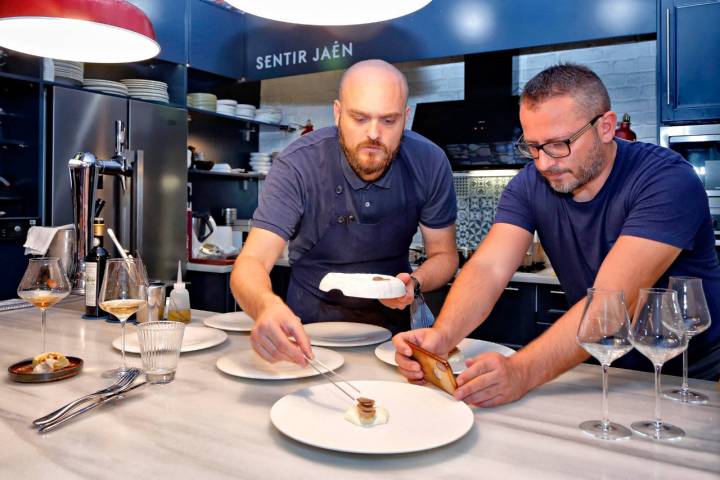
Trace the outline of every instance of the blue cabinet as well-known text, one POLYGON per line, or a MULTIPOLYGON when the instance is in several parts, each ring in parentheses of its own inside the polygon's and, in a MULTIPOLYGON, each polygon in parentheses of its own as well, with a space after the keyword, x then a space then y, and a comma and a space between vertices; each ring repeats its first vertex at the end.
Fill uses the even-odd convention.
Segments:
POLYGON ((660 91, 658 97, 660 104, 661 120, 665 123, 682 123, 700 121, 720 120, 720 0, 661 0, 658 18, 658 66, 660 91))
POLYGON ((185 0, 130 0, 131 3, 143 10, 153 24, 157 40, 160 45, 161 51, 157 58, 165 61, 185 65, 188 59, 187 44, 187 9, 185 0))
POLYGON ((236 79, 242 78, 244 73, 245 47, 245 15, 218 5, 208 3, 198 0, 190 0, 189 56, 189 67, 236 79))

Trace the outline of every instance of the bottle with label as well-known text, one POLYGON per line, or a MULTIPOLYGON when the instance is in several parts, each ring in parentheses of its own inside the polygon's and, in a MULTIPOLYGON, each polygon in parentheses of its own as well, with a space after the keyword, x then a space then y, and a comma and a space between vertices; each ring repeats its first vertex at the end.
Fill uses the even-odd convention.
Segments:
POLYGON ((105 226, 103 218, 96 217, 93 226, 93 245, 85 259, 86 268, 85 279, 85 317, 90 318, 107 318, 107 313, 100 308, 97 301, 105 270, 106 262, 109 256, 108 252, 103 245, 103 241, 105 226))
POLYGON ((629 141, 636 141, 636 135, 634 131, 630 128, 631 122, 631 118, 629 114, 625 113, 622 118, 622 121, 619 128, 617 128, 615 132, 615 136, 629 141))
POLYGON ((170 321, 178 321, 186 324, 191 322, 191 314, 189 293, 185 287, 185 284, 182 280, 181 263, 179 260, 177 279, 173 289, 170 294, 168 302, 168 306, 167 319, 170 321))

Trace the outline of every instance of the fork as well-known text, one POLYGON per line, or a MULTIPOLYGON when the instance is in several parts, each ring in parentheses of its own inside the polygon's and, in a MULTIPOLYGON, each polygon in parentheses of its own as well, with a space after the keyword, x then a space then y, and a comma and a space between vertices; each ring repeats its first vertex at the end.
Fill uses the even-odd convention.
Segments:
POLYGON ((119 378, 111 385, 105 388, 79 398, 71 402, 48 414, 33 421, 33 425, 40 427, 57 419, 78 405, 99 397, 104 397, 112 394, 124 388, 133 383, 136 378, 140 375, 141 370, 137 368, 131 368, 119 378))

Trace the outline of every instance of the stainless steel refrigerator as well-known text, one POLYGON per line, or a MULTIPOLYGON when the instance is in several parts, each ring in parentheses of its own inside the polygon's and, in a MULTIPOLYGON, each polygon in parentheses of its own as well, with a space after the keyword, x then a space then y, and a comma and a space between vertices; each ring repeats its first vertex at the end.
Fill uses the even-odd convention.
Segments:
MULTIPOLYGON (((50 168, 47 189, 46 219, 48 225, 61 225, 73 222, 72 203, 68 161, 76 152, 91 152, 99 159, 111 159, 115 148, 115 122, 120 119, 126 127, 127 145, 130 152, 141 152, 137 157, 142 159, 142 165, 133 175, 135 185, 126 180, 124 189, 118 176, 102 176, 102 188, 97 190, 97 198, 105 200, 106 204, 101 214, 107 226, 114 229, 125 247, 138 250, 142 255, 150 278, 168 280, 176 278, 177 262, 186 258, 186 239, 187 166, 186 161, 187 131, 187 115, 185 110, 170 106, 57 86, 51 89, 48 127, 50 168)), ((106 234, 105 243, 107 248, 109 239, 106 234)))

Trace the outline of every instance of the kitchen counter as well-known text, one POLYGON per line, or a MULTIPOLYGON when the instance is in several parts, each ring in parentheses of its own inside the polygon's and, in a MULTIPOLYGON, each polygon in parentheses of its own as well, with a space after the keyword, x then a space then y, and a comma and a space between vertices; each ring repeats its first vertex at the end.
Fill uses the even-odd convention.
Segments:
MULTIPOLYGON (((212 273, 231 273, 234 265, 214 265, 199 263, 187 262, 187 270, 194 271, 212 273)), ((289 260, 285 258, 279 258, 275 263, 276 266, 289 267, 289 260)))
MULTIPOLYGON (((148 387, 115 404, 106 405, 49 434, 40 435, 30 427, 31 420, 69 400, 108 384, 99 374, 120 363, 120 355, 110 344, 120 333, 119 325, 80 319, 81 299, 75 298, 48 311, 48 347, 86 360, 83 373, 70 379, 46 384, 23 384, 10 381, 6 375, 0 384, 0 438, 4 439, 0 457, 1 478, 203 478, 378 478, 501 478, 505 480, 517 478, 598 478, 717 479, 720 474, 720 392, 712 382, 691 381, 691 386, 711 396, 709 406, 689 406, 663 400, 663 418, 685 429, 689 437, 674 443, 653 442, 636 436, 626 441, 609 442, 592 439, 577 428, 578 423, 600 416, 601 374, 598 366, 581 365, 512 404, 489 409, 475 409, 475 424, 469 433, 451 445, 416 454, 377 456, 340 453, 313 448, 287 438, 273 427, 268 416, 274 402, 289 392, 327 381, 321 377, 289 381, 258 381, 235 378, 219 372, 214 364, 221 355, 249 347, 247 334, 231 334, 221 346, 182 355, 174 383, 148 387)), ((654 404, 652 374, 611 368, 610 379, 610 409, 612 420, 628 425, 635 420, 651 418, 654 404)), ((0 313, 0 362, 4 367, 36 353, 40 343, 40 313, 35 308, 0 313)), ((349 379, 375 379, 405 381, 394 368, 377 360, 372 346, 340 350, 346 361, 339 373, 349 379)), ((193 312, 193 323, 199 324, 210 312, 193 312)), ((678 384, 678 378, 664 376, 665 386, 678 384)), ((129 364, 140 365, 139 356, 128 354, 129 364)))

